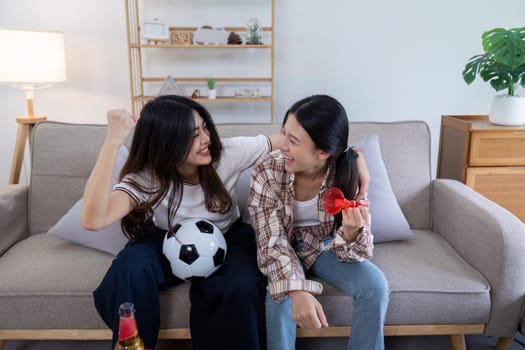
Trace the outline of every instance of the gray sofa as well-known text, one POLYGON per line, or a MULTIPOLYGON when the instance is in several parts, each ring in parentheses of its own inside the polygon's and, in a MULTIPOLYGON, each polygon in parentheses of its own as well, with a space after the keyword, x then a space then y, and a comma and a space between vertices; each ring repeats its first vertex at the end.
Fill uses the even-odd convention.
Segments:
MULTIPOLYGON (((376 245, 374 261, 387 275, 391 291, 384 335, 450 335, 452 349, 465 349, 464 334, 483 334, 500 337, 497 349, 505 349, 517 330, 525 297, 525 257, 525 226, 511 213, 455 180, 432 180, 430 168, 430 132, 425 122, 408 121, 390 123, 352 122, 350 140, 374 134, 379 136, 382 154, 396 198, 415 235, 413 240, 380 243, 376 245)), ((0 186, 0 319, 0 349, 6 339, 110 339, 110 333, 93 307, 92 294, 113 259, 112 255, 52 237, 46 233, 80 197, 105 135, 105 126, 69 124, 46 121, 38 124, 34 130, 30 185, 0 186)), ((160 338, 189 338, 188 321, 188 284, 161 292, 162 313, 160 338)), ((324 292, 319 298, 327 314, 331 327, 319 330, 298 330, 299 337, 339 337, 348 335, 352 300, 326 284, 324 292)), ((268 134, 279 130, 279 125, 219 125, 221 136, 268 134)))

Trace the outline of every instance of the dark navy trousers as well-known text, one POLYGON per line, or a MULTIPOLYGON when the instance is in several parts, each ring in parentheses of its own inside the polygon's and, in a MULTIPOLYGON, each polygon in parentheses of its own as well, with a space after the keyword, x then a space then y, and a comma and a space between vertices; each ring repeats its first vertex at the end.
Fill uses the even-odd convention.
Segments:
MULTIPOLYGON (((256 247, 253 228, 249 225, 238 222, 225 235, 227 250, 225 262, 218 271, 206 279, 199 279, 191 282, 190 293, 191 306, 190 313, 190 327, 192 338, 192 346, 194 350, 226 349, 230 350, 239 349, 262 350, 266 349, 265 316, 264 304, 266 279, 258 270, 256 258, 256 247)), ((157 229, 155 234, 141 241, 128 243, 124 249, 118 254, 99 286, 93 293, 96 308, 102 319, 113 331, 113 345, 117 341, 119 317, 118 310, 122 302, 134 302, 138 329, 146 348, 154 348, 157 341, 160 324, 160 314, 159 291, 184 282, 172 274, 167 260, 162 253, 162 246, 165 230, 157 229)), ((163 312, 177 312, 177 310, 163 310, 163 312)))

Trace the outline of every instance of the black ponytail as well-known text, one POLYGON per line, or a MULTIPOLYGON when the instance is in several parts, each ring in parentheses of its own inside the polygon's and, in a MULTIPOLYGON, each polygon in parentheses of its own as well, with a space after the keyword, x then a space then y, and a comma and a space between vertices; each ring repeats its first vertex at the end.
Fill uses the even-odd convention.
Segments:
MULTIPOLYGON (((357 162, 358 153, 349 147, 346 151, 342 152, 336 159, 336 165, 335 180, 333 186, 339 188, 343 191, 345 198, 355 200, 356 198, 359 186, 357 162)), ((336 227, 340 227, 342 223, 342 214, 338 213, 335 218, 336 227)))

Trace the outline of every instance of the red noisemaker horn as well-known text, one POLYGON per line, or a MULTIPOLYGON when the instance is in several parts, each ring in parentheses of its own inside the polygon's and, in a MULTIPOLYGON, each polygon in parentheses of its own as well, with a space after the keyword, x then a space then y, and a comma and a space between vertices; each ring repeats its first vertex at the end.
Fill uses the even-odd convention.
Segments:
POLYGON ((368 203, 366 201, 358 200, 349 200, 345 198, 343 192, 339 188, 333 187, 328 189, 323 196, 322 202, 324 210, 328 213, 332 215, 339 213, 342 209, 347 208, 352 208, 362 206, 368 206, 368 203))

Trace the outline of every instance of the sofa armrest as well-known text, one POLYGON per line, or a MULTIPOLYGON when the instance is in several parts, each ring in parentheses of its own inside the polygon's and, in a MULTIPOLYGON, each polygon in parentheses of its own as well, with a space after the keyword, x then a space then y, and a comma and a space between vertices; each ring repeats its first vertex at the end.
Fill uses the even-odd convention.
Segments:
POLYGON ((525 225, 519 219, 510 212, 457 180, 438 179, 433 181, 432 188, 432 230, 444 237, 463 258, 467 262, 483 275, 488 281, 491 287, 491 315, 485 330, 485 335, 502 336, 513 336, 517 329, 525 296, 525 280, 523 276, 525 272, 525 225))
POLYGON ((0 256, 15 243, 20 240, 28 236, 28 217, 27 213, 28 203, 28 185, 4 185, 0 187, 0 256))

